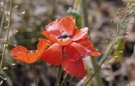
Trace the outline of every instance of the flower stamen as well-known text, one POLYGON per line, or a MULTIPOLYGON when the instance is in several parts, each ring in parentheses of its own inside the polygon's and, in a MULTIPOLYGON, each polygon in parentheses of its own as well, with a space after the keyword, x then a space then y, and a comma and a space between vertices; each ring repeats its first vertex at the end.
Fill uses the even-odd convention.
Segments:
POLYGON ((64 39, 68 37, 71 37, 71 35, 69 35, 65 32, 64 31, 58 39, 60 38, 64 38, 64 39))

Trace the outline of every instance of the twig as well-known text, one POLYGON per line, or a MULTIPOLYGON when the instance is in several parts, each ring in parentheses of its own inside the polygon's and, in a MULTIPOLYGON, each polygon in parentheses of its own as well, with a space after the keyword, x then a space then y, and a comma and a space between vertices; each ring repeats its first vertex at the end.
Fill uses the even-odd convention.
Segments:
MULTIPOLYGON (((3 25, 5 17, 5 12, 6 6, 4 6, 3 11, 1 22, 0 29, 0 34, 1 36, 3 25)), ((3 0, 3 1, 5 5, 5 1, 7 0, 3 0)))
POLYGON ((7 30, 7 36, 6 40, 4 44, 3 50, 2 57, 0 64, 0 71, 1 73, 3 63, 5 56, 6 52, 6 48, 8 44, 9 36, 10 29, 11 27, 11 23, 12 11, 12 0, 10 0, 10 9, 9 22, 7 30))
POLYGON ((99 66, 95 72, 90 78, 89 80, 88 78, 88 80, 85 84, 84 86, 86 86, 89 82, 90 81, 91 81, 93 77, 94 77, 101 67, 103 63, 104 63, 107 58, 107 57, 111 51, 111 49, 113 45, 114 44, 116 39, 117 39, 117 35, 118 36, 121 29, 119 29, 119 24, 123 23, 123 22, 125 19, 127 15, 126 13, 124 17, 122 20, 123 21, 117 24, 117 31, 112 41, 107 49, 105 53, 102 57, 102 58, 99 62, 100 65, 99 66))

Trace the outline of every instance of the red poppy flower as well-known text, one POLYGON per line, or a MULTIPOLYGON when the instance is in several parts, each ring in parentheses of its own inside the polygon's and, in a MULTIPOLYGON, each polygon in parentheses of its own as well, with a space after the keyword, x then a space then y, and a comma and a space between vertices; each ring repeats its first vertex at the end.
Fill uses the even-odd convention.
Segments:
POLYGON ((17 46, 11 50, 12 55, 13 53, 12 58, 13 58, 22 62, 28 63, 28 64, 36 62, 41 56, 45 50, 47 46, 47 43, 45 39, 40 38, 39 41, 37 48, 37 50, 29 50, 26 48, 22 46, 17 46))
POLYGON ((49 63, 53 65, 62 65, 63 70, 70 74, 75 76, 77 77, 81 77, 85 76, 84 66, 83 63, 82 58, 85 58, 87 56, 98 56, 101 54, 95 50, 92 43, 88 40, 88 28, 86 27, 79 30, 76 28, 75 23, 75 19, 72 17, 67 16, 56 20, 53 22, 49 24, 45 27, 45 31, 42 32, 42 34, 46 36, 49 40, 50 44, 50 47, 46 50, 42 56, 42 58, 44 61, 49 63), (63 55, 65 54, 65 56, 63 59, 63 55), (64 50, 64 54, 63 52, 64 50))

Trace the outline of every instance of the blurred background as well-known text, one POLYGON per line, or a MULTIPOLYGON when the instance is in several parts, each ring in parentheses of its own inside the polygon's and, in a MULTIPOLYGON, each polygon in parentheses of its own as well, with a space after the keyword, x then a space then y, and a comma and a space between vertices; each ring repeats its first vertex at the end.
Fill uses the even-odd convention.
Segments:
MULTIPOLYGON (((33 76, 31 65, 26 64, 15 60, 11 58, 11 54, 9 51, 17 45, 22 45, 26 47, 31 50, 36 49, 36 46, 40 37, 45 38, 41 33, 49 22, 51 22, 58 18, 65 17, 63 16, 69 15, 74 16, 77 20, 77 26, 79 29, 86 26, 89 27, 89 34, 90 38, 97 50, 98 50, 104 55, 118 29, 121 29, 117 35, 115 42, 112 47, 111 51, 103 65, 98 73, 102 82, 102 84, 96 84, 96 80, 94 77, 88 85, 89 86, 135 86, 135 0, 13 0, 12 13, 11 27, 10 27, 8 44, 4 44, 7 36, 7 29, 9 24, 10 4, 10 0, 0 0, 0 60, 1 60, 4 47, 6 47, 5 56, 2 68, 0 75, 0 86, 35 86, 33 81, 34 75, 33 76)), ((37 80, 39 86, 55 86, 55 80, 57 76, 57 67, 52 66, 40 60, 35 63, 36 65, 37 80)), ((86 77, 82 78, 77 78, 72 76, 67 82, 67 86, 81 86, 84 81, 87 80, 86 77)), ((86 71, 89 78, 94 72, 93 64, 88 56, 84 61, 86 65, 85 66, 86 71)), ((102 59, 102 55, 101 57, 94 57, 97 64, 102 59)))

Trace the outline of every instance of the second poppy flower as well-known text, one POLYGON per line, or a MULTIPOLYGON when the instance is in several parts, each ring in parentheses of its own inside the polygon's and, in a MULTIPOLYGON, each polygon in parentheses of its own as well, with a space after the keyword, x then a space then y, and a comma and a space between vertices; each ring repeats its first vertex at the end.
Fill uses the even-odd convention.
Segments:
POLYGON ((30 64, 35 62, 39 59, 40 59, 42 54, 43 54, 47 47, 47 41, 44 39, 40 38, 39 41, 37 48, 37 50, 29 50, 26 48, 22 46, 17 46, 11 50, 12 55, 13 53, 12 58, 13 58, 22 62, 24 62, 30 64))

